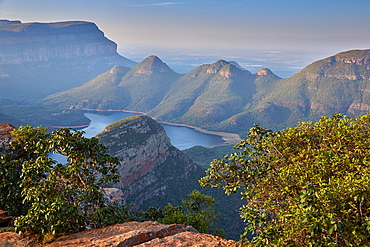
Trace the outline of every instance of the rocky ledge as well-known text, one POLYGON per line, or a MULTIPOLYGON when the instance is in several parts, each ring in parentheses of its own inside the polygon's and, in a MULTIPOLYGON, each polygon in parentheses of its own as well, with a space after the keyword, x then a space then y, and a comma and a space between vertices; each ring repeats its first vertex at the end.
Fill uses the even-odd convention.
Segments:
MULTIPOLYGON (((50 243, 42 246, 47 247, 59 247, 63 246, 74 247, 83 247, 88 246, 93 247, 118 246, 122 247, 141 246, 154 247, 177 246, 181 247, 190 246, 201 246, 205 247, 218 246, 227 246, 232 247, 241 245, 231 240, 226 240, 216 236, 198 233, 193 227, 178 224, 166 225, 151 221, 146 222, 130 222, 114 225, 99 229, 89 230, 61 237, 50 243)), ((31 235, 19 235, 13 232, 0 233, 0 245, 10 247, 36 247, 40 246, 31 235)))

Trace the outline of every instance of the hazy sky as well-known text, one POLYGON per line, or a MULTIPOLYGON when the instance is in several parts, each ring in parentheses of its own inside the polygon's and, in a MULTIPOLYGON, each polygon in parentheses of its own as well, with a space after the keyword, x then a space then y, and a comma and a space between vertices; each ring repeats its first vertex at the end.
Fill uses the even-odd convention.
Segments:
POLYGON ((274 54, 283 54, 294 57, 294 51, 298 54, 306 54, 304 59, 313 61, 338 52, 353 49, 363 49, 370 48, 370 0, 219 0, 183 1, 139 0, 0 0, 0 19, 20 20, 24 22, 53 22, 67 20, 83 20, 95 22, 107 37, 119 44, 120 52, 127 57, 133 59, 137 53, 149 55, 167 51, 183 53, 188 55, 192 53, 197 54, 201 51, 208 54, 216 51, 220 56, 231 57, 243 54, 253 54, 254 58, 263 52, 265 58, 274 58, 274 54))

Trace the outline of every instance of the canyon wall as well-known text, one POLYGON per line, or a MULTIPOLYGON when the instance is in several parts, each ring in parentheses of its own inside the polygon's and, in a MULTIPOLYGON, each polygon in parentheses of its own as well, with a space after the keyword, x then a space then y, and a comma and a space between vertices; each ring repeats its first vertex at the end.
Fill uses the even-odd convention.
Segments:
POLYGON ((118 56, 116 43, 106 38, 103 33, 94 23, 78 21, 74 21, 54 23, 22 23, 18 21, 14 21, 0 20, 0 65, 22 64, 28 62, 41 62, 59 59, 67 59, 77 57, 85 57, 101 55, 113 56, 118 56))

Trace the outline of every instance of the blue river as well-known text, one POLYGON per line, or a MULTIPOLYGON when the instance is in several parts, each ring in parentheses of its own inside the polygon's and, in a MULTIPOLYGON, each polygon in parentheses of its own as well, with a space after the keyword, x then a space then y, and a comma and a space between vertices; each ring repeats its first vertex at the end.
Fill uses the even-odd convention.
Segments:
MULTIPOLYGON (((187 149, 197 145, 206 147, 211 146, 219 145, 225 143, 221 136, 213 135, 202 133, 191 128, 180 126, 165 124, 161 123, 162 126, 171 140, 172 145, 176 147, 181 150, 187 149)), ((89 127, 82 129, 85 133, 85 137, 92 137, 104 130, 106 126, 122 119, 133 116, 138 115, 137 113, 121 112, 110 112, 90 111, 85 113, 85 116, 91 120, 91 123, 89 127)))

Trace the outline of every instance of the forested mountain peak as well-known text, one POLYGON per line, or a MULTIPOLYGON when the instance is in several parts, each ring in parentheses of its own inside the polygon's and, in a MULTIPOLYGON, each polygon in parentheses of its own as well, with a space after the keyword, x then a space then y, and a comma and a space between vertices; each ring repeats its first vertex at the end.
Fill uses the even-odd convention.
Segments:
POLYGON ((221 69, 222 68, 226 65, 229 65, 230 63, 224 60, 219 60, 211 64, 210 65, 208 69, 207 68, 207 73, 210 74, 218 73, 221 69))
POLYGON ((136 73, 141 74, 151 74, 154 72, 162 72, 160 73, 169 72, 174 72, 170 67, 159 58, 157 56, 153 55, 150 56, 146 58, 141 62, 132 68, 136 73))
POLYGON ((342 52, 334 56, 336 60, 336 61, 340 61, 344 63, 355 63, 359 65, 368 64, 370 64, 370 50, 354 50, 350 51, 342 52))

